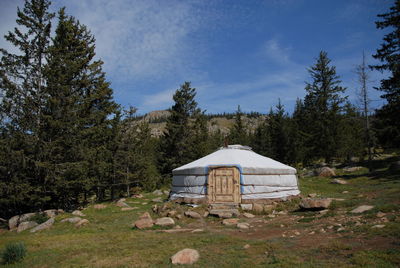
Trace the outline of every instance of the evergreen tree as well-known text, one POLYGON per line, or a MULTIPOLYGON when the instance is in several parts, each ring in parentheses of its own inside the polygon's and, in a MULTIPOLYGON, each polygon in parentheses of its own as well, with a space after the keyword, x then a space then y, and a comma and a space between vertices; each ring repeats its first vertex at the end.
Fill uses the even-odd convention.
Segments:
POLYGON ((195 100, 196 93, 196 89, 191 87, 190 82, 184 82, 179 89, 178 88, 173 96, 174 104, 170 110, 171 114, 167 121, 165 133, 160 142, 160 162, 161 172, 166 179, 172 175, 172 170, 195 159, 192 152, 198 148, 194 147, 192 141, 193 130, 192 125, 190 120, 192 119, 194 115, 198 114, 200 111, 195 100))
POLYGON ((276 110, 274 113, 271 108, 269 115, 269 121, 268 125, 267 130, 270 136, 271 157, 279 161, 283 162, 287 162, 288 156, 288 117, 285 112, 284 107, 281 103, 280 98, 276 106, 276 110))
POLYGON ((5 214, 22 212, 32 208, 40 208, 46 199, 43 187, 45 183, 41 178, 39 171, 38 159, 40 158, 39 143, 39 135, 40 117, 43 106, 42 96, 45 85, 43 74, 44 65, 50 38, 51 20, 55 14, 48 12, 50 2, 46 0, 25 1, 24 9, 17 9, 17 21, 18 27, 6 35, 5 39, 13 45, 19 52, 15 54, 9 52, 1 48, 0 77, 0 89, 2 93, 0 108, 0 117, 1 121, 0 132, 2 154, 0 160, 0 178, 2 186, 0 192, 0 211, 5 214))
POLYGON ((247 145, 249 144, 249 140, 247 131, 247 127, 243 121, 243 113, 241 110, 240 105, 238 105, 238 108, 236 112, 234 125, 233 126, 230 130, 229 139, 229 143, 232 144, 236 144, 247 145))
POLYGON ((305 96, 304 105, 306 121, 308 122, 307 131, 309 138, 306 143, 312 153, 307 157, 314 158, 323 157, 328 162, 335 156, 338 148, 338 130, 340 118, 339 114, 342 104, 345 99, 340 94, 345 92, 345 88, 339 85, 341 82, 334 66, 329 66, 330 62, 326 52, 321 51, 315 65, 308 70, 311 76, 312 82, 306 84, 307 95, 305 96))
POLYGON ((307 153, 306 146, 306 141, 308 137, 306 131, 308 122, 306 122, 306 119, 304 105, 301 99, 297 98, 296 103, 292 117, 289 121, 288 134, 288 157, 287 162, 296 164, 300 163, 309 164, 306 157, 307 153))
POLYGON ((363 123, 361 115, 357 111, 356 107, 348 102, 344 106, 344 113, 342 114, 342 118, 339 125, 338 156, 342 157, 348 161, 351 161, 351 157, 355 156, 361 158, 364 154, 365 140, 361 139, 364 133, 363 123))
POLYGON ((44 178, 52 188, 54 198, 59 202, 58 206, 65 206, 69 207, 78 204, 81 194, 86 195, 95 185, 103 187, 109 184, 112 176, 112 151, 110 147, 113 137, 111 117, 117 113, 117 106, 112 99, 112 91, 105 79, 105 75, 101 68, 102 62, 93 60, 95 53, 94 38, 85 26, 76 21, 73 17, 65 15, 64 7, 59 12, 59 20, 53 44, 49 49, 48 64, 46 71, 47 84, 46 99, 46 107, 43 118, 43 135, 41 139, 43 143, 42 150, 44 157, 40 165, 45 169, 44 178))
POLYGON ((400 0, 396 0, 388 13, 378 15, 381 21, 376 22, 377 29, 392 29, 392 31, 385 35, 383 39, 383 42, 373 57, 381 61, 382 64, 373 66, 371 67, 377 70, 382 71, 386 70, 390 73, 389 77, 381 80, 380 88, 377 88, 385 93, 381 97, 387 100, 387 103, 382 108, 377 111, 377 117, 382 121, 378 123, 379 129, 379 134, 382 144, 389 146, 400 147, 400 123, 397 116, 400 114, 400 0))

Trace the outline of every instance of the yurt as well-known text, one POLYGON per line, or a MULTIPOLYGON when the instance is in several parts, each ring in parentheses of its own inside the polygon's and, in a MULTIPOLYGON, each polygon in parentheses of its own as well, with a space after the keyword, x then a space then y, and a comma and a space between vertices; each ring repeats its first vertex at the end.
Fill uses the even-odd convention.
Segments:
POLYGON ((199 204, 197 203, 205 203, 211 204, 220 203, 234 203, 239 204, 262 203, 268 203, 278 200, 286 200, 299 194, 298 182, 296 174, 296 169, 264 156, 258 154, 252 151, 250 147, 239 145, 228 145, 227 147, 223 147, 213 153, 173 170, 173 178, 170 199, 179 202, 199 204))

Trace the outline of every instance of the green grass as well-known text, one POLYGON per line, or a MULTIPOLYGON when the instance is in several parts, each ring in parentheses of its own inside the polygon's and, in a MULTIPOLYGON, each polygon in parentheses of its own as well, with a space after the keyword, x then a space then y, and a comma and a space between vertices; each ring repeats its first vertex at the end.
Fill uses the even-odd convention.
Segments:
MULTIPOLYGON (((139 230, 132 228, 131 224, 145 212, 150 212, 153 218, 158 217, 151 211, 153 194, 145 194, 144 199, 127 198, 127 203, 139 209, 124 212, 109 201, 105 209, 95 209, 91 206, 83 211, 90 223, 78 229, 72 224, 59 222, 72 215, 67 213, 57 216, 55 225, 51 229, 37 233, 26 231, 19 233, 7 231, 0 233, 0 252, 9 243, 23 241, 29 253, 20 263, 5 265, 6 267, 172 267, 170 257, 182 248, 193 248, 199 251, 201 259, 191 267, 400 267, 400 175, 388 173, 383 167, 380 173, 367 173, 364 169, 356 172, 342 174, 350 184, 344 185, 330 184, 331 179, 314 177, 299 179, 302 194, 317 193, 320 197, 341 198, 345 201, 333 201, 329 211, 323 215, 316 212, 307 212, 297 211, 299 200, 293 200, 279 204, 275 210, 289 210, 289 214, 271 219, 265 216, 259 216, 267 222, 255 224, 265 226, 257 235, 253 229, 240 233, 235 228, 222 226, 219 219, 212 217, 205 219, 205 231, 200 233, 164 233, 158 231, 165 228, 155 227, 149 230, 139 230), (281 232, 286 229, 300 231, 306 235, 292 238, 275 235, 267 236, 262 233, 274 230, 281 232), (319 234, 318 230, 334 224, 340 217, 351 218, 346 222, 341 222, 346 230, 338 234, 335 227, 325 234, 319 234), (361 204, 376 206, 371 210, 356 216, 348 212, 361 204), (388 222, 380 223, 376 214, 379 211, 386 213, 388 222), (377 223, 386 225, 381 229, 370 228, 377 223), (292 217, 298 217, 293 221, 287 222, 283 220, 292 217), (306 233, 316 230, 315 238, 306 233), (251 248, 243 249, 244 244, 249 244, 251 248), (362 222, 361 226, 356 226, 356 222, 362 222)), ((200 221, 184 217, 176 222, 183 228, 189 228, 200 221)), ((170 205, 182 215, 187 206, 170 205)), ((201 214, 206 207, 193 209, 201 214)))

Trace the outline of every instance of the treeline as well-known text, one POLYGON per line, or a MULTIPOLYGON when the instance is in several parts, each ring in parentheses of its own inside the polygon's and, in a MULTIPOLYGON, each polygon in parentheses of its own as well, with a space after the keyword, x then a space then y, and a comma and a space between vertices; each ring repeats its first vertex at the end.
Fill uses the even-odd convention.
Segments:
POLYGON ((95 60, 95 39, 88 29, 72 16, 67 15, 64 8, 59 10, 57 16, 49 11, 50 0, 32 0, 25 2, 24 8, 17 11, 17 27, 4 37, 19 51, 15 54, 1 48, 0 79, 1 97, 0 114, 1 118, 0 133, 0 217, 5 217, 22 212, 50 208, 60 208, 71 209, 93 197, 99 200, 118 197, 122 191, 129 191, 131 186, 151 190, 161 181, 159 173, 155 165, 155 146, 146 123, 134 124, 134 110, 123 111, 113 99, 113 91, 102 70, 103 61, 95 60), (52 31, 52 24, 56 20, 55 31, 52 31))
MULTIPOLYGON (((154 120, 166 120, 166 129, 160 138, 151 138, 149 124, 139 118, 134 107, 124 110, 113 100, 113 91, 102 70, 102 62, 95 59, 95 39, 88 29, 72 16, 67 15, 64 8, 60 9, 57 15, 49 12, 50 0, 27 0, 23 9, 17 12, 18 27, 4 37, 20 52, 13 54, 1 48, 0 77, 1 100, 0 109, 0 217, 7 217, 24 212, 50 208, 71 209, 90 201, 112 199, 131 194, 137 190, 152 190, 170 182, 173 169, 208 154, 227 143, 249 145, 258 153, 295 166, 307 165, 317 160, 330 162, 336 159, 349 160, 354 156, 367 159, 372 157, 373 149, 379 147, 399 148, 400 138, 399 116, 400 102, 398 37, 388 34, 374 56, 383 63, 372 68, 389 71, 390 77, 382 81, 380 88, 387 103, 375 113, 370 112, 368 100, 368 67, 364 61, 357 70, 363 102, 363 107, 356 107, 346 99, 346 92, 326 52, 320 52, 314 65, 309 68, 309 81, 305 86, 306 96, 302 99, 298 99, 293 114, 288 114, 279 99, 256 129, 246 125, 245 115, 239 108, 235 114, 222 114, 226 117, 232 116, 235 122, 227 136, 219 131, 209 133, 207 123, 216 115, 207 115, 196 103, 196 89, 188 82, 184 82, 173 96, 174 104, 169 110, 171 116, 154 120), (55 31, 50 30, 55 20, 55 31)), ((396 1, 389 14, 379 15, 383 21, 377 23, 378 28, 394 27, 399 31, 400 1, 396 1)), ((246 117, 260 117, 260 113, 252 112, 246 117)))

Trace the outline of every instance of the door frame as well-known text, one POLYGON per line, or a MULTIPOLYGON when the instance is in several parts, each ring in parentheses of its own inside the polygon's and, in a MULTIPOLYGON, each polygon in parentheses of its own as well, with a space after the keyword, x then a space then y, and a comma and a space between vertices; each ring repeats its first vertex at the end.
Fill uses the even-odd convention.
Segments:
POLYGON ((237 197, 237 202, 224 202, 227 203, 236 203, 240 204, 241 202, 241 195, 243 191, 242 181, 242 169, 240 165, 215 165, 211 166, 208 166, 206 172, 207 176, 206 185, 207 203, 225 203, 223 202, 213 201, 213 196, 214 192, 213 187, 215 186, 210 184, 213 184, 211 173, 216 169, 221 168, 235 168, 239 174, 238 179, 238 184, 236 185, 237 189, 234 193, 234 195, 236 191, 237 197))

